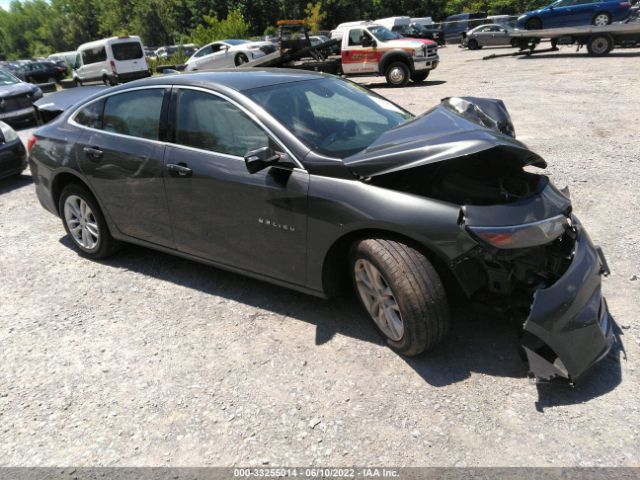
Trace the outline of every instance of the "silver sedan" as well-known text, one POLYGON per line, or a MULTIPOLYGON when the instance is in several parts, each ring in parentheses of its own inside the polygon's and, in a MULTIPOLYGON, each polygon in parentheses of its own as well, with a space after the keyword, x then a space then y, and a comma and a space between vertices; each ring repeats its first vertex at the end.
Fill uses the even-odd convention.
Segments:
POLYGON ((467 47, 471 50, 475 50, 487 46, 503 46, 508 45, 515 46, 515 39, 511 38, 509 29, 502 25, 496 24, 484 24, 486 25, 481 25, 469 31, 463 40, 463 46, 467 47))

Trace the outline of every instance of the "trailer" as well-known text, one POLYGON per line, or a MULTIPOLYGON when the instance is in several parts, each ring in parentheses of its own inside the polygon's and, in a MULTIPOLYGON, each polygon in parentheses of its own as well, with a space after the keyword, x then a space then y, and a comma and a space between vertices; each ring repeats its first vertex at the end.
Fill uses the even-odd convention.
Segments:
POLYGON ((510 35, 516 45, 521 49, 517 52, 506 54, 496 54, 483 57, 484 60, 507 56, 530 55, 537 53, 557 51, 557 45, 577 45, 577 50, 586 45, 589 54, 595 56, 603 56, 608 54, 616 47, 629 47, 640 46, 640 23, 632 23, 612 24, 604 26, 586 26, 531 30, 513 30, 510 35), (537 46, 544 40, 550 41, 551 48, 536 51, 537 46))

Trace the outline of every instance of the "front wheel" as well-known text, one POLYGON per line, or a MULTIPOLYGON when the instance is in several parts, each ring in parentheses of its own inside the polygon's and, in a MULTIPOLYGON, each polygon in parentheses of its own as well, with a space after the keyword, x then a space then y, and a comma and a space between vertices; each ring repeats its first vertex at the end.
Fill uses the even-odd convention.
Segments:
POLYGON ((528 30, 537 30, 542 29, 542 21, 538 18, 530 18, 525 24, 525 29, 528 30))
POLYGON ((595 15, 591 23, 595 26, 605 26, 611 24, 612 20, 611 15, 605 12, 602 12, 595 15))
POLYGON ((429 75, 430 71, 425 71, 427 72, 417 72, 412 74, 410 78, 413 82, 418 83, 423 82, 429 75))
POLYGON ((350 263, 353 282, 360 301, 389 346, 400 354, 411 356, 419 354, 434 347, 444 338, 449 326, 449 312, 444 288, 436 271, 424 255, 406 244, 382 239, 366 239, 353 244, 350 254, 350 263))
POLYGON ((476 39, 470 39, 467 44, 469 50, 476 50, 480 48, 480 46, 476 39))
POLYGON ((235 65, 238 66, 239 66, 249 62, 248 57, 243 53, 239 53, 235 58, 235 65))
POLYGON ((410 71, 408 67, 405 63, 401 62, 394 62, 389 65, 386 70, 385 75, 388 84, 393 87, 401 87, 406 86, 409 81, 410 77, 410 71))
POLYGON ((89 258, 98 259, 106 257, 115 251, 118 245, 117 241, 112 238, 101 210, 92 194, 83 186, 76 184, 70 184, 63 189, 59 203, 59 211, 63 221, 64 228, 81 254, 89 258))

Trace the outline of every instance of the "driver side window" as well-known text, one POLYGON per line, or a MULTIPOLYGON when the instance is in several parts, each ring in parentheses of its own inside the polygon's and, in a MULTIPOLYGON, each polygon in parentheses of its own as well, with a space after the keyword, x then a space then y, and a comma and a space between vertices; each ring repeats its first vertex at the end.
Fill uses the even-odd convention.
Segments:
POLYGON ((358 46, 362 44, 363 32, 363 30, 351 30, 349 33, 349 46, 358 46))
POLYGON ((243 157, 250 150, 271 145, 266 132, 240 109, 230 102, 215 95, 204 92, 186 89, 181 89, 176 92, 175 107, 175 143, 213 152, 243 157))

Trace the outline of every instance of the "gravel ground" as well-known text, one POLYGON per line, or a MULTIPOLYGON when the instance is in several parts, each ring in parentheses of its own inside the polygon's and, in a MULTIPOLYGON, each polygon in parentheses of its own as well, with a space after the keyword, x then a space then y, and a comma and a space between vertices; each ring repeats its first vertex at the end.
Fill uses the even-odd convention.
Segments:
POLYGON ((0 184, 0 465, 83 466, 329 465, 452 466, 640 466, 640 381, 638 377, 640 345, 640 270, 639 190, 640 50, 618 50, 605 58, 592 58, 566 47, 560 53, 528 59, 505 58, 482 62, 487 50, 471 52, 449 47, 441 50, 442 64, 424 85, 394 91, 375 78, 361 80, 417 114, 449 95, 473 95, 503 98, 512 115, 519 138, 549 161, 549 174, 559 186, 569 185, 576 210, 595 241, 603 246, 613 273, 603 284, 612 313, 622 327, 624 347, 606 358, 578 388, 531 384, 526 377, 526 365, 519 361, 515 331, 500 322, 457 315, 449 339, 433 353, 410 361, 385 348, 354 301, 328 302, 142 248, 128 247, 112 259, 93 263, 75 254, 59 220, 40 208, 28 173, 0 184))

